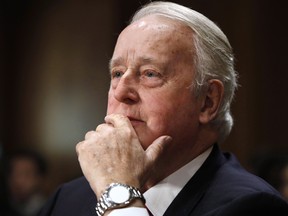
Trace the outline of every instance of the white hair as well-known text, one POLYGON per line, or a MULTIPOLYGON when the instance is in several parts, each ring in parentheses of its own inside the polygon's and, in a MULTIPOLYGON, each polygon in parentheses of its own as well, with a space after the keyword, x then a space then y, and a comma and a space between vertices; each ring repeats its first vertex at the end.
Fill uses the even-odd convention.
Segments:
POLYGON ((193 63, 195 70, 196 77, 191 86, 196 95, 200 95, 203 89, 207 86, 207 82, 211 79, 218 79, 224 84, 224 90, 223 100, 220 105, 218 114, 212 123, 219 133, 219 137, 218 141, 219 143, 223 142, 230 132, 233 125, 233 119, 230 112, 230 105, 233 98, 235 90, 237 87, 237 74, 234 68, 234 62, 233 51, 227 38, 220 28, 212 21, 200 13, 184 6, 175 3, 169 2, 155 1, 143 6, 140 10, 138 10, 132 18, 131 23, 149 15, 159 15, 167 17, 174 20, 177 20, 190 27, 194 33, 193 40, 191 41, 195 49, 193 60, 193 63))

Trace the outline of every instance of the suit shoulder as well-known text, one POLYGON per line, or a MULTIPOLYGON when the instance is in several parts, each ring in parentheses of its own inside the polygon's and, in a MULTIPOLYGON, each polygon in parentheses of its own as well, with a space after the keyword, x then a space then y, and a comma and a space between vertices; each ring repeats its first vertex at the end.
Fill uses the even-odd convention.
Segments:
POLYGON ((222 186, 228 191, 232 191, 238 193, 247 193, 247 194, 260 192, 266 193, 273 194, 277 196, 280 196, 279 192, 264 180, 243 168, 239 163, 236 158, 232 155, 226 154, 227 162, 220 168, 216 174, 215 178, 215 182, 218 186, 222 186))
MULTIPOLYGON (((278 196, 274 194, 263 192, 256 192, 258 193, 253 193, 236 198, 233 200, 215 210, 218 215, 226 216, 231 215, 235 216, 250 215, 256 216, 257 215, 275 215, 284 216, 288 215, 288 204, 283 199, 278 196)), ((214 213, 211 214, 214 215, 214 213)))
POLYGON ((97 202, 96 197, 91 188, 88 182, 84 177, 81 177, 66 183, 60 186, 44 207, 40 215, 43 216, 54 215, 52 216, 75 215, 82 215, 85 211, 94 212, 94 208, 97 202))

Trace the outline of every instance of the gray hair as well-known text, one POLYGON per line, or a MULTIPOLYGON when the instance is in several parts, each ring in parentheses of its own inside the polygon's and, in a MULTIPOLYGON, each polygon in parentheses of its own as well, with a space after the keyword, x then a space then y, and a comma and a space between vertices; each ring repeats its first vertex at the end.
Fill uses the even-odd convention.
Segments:
POLYGON ((231 131, 233 124, 233 119, 230 112, 230 105, 233 98, 235 90, 237 87, 237 74, 234 68, 234 60, 232 48, 226 36, 216 24, 202 14, 184 6, 175 3, 169 2, 156 1, 147 4, 138 11, 135 14, 132 18, 131 23, 149 15, 159 15, 167 17, 174 20, 177 20, 190 27, 195 34, 192 43, 195 47, 195 51, 193 59, 193 64, 195 68, 196 79, 191 85, 193 90, 199 96, 203 90, 207 87, 207 82, 212 79, 218 79, 224 84, 224 91, 223 100, 220 106, 218 114, 212 123, 219 133, 219 137, 218 142, 220 143, 224 141, 231 131))

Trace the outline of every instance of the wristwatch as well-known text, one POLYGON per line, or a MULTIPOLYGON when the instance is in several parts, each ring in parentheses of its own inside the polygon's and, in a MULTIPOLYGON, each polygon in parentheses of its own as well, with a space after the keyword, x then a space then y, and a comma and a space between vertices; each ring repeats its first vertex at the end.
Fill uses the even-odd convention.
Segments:
POLYGON ((132 201, 138 198, 142 200, 145 205, 145 200, 141 192, 136 188, 132 186, 120 183, 111 183, 106 189, 101 196, 98 201, 95 208, 97 216, 102 216, 108 210, 119 208, 129 205, 132 201))

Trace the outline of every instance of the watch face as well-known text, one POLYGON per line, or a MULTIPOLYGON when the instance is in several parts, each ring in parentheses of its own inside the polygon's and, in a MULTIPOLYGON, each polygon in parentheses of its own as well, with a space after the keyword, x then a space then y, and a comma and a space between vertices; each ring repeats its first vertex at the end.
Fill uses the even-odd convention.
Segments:
POLYGON ((124 186, 120 185, 118 185, 111 188, 110 189, 108 193, 108 196, 114 203, 119 204, 127 202, 130 198, 130 194, 129 189, 124 186))

